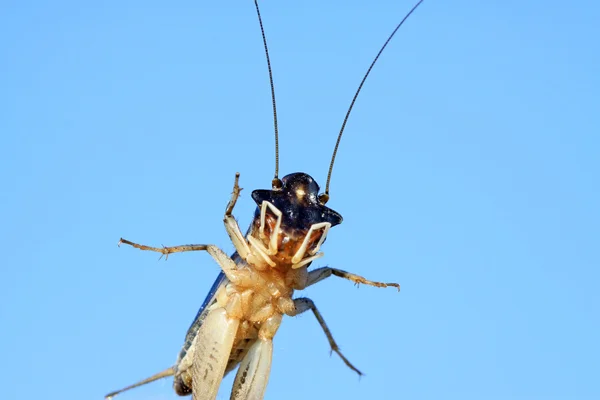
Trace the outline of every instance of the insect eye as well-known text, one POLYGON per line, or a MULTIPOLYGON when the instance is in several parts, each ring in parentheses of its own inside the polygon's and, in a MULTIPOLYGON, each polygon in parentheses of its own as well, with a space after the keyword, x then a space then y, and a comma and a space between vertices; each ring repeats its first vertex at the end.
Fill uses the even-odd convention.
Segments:
POLYGON ((325 205, 328 201, 329 199, 329 195, 327 193, 323 193, 318 196, 318 200, 321 205, 325 205))
POLYGON ((278 178, 274 178, 272 181, 272 189, 274 190, 281 189, 283 185, 282 180, 278 178))

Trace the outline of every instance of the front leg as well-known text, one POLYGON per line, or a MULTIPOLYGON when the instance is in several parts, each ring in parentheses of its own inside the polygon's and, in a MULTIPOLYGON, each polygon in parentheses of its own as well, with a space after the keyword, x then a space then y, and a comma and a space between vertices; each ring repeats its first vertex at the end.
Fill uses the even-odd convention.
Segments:
POLYGON ((240 229, 238 224, 233 215, 233 210, 242 189, 239 186, 239 180, 240 174, 236 172, 232 194, 227 206, 224 217, 225 228, 240 257, 247 261, 251 254, 248 243, 240 229))
POLYGON ((381 288, 390 287, 396 287, 400 292, 400 285, 397 283, 387 283, 372 281, 361 276, 338 269, 327 267, 323 267, 310 271, 307 280, 306 287, 313 285, 333 275, 339 277, 349 280, 355 283, 356 285, 363 284, 381 288))

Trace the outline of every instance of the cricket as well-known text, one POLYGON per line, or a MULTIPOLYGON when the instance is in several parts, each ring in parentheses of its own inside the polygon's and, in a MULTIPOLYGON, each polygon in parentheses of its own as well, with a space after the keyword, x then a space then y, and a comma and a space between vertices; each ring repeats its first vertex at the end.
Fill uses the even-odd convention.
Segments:
POLYGON ((192 395, 194 400, 215 400, 223 377, 237 368, 230 399, 235 400, 259 400, 264 398, 270 373, 274 338, 284 316, 295 316, 311 310, 325 335, 331 348, 351 370, 358 374, 363 375, 342 353, 315 302, 307 297, 294 297, 294 292, 316 284, 331 276, 343 278, 357 285, 362 284, 382 288, 392 287, 400 290, 400 284, 371 281, 356 274, 329 267, 322 267, 309 271, 312 262, 324 255, 321 248, 331 228, 342 223, 342 215, 325 205, 330 198, 329 188, 335 159, 344 129, 356 100, 369 74, 385 48, 402 25, 424 0, 419 0, 397 25, 377 54, 362 79, 346 113, 332 154, 324 192, 313 178, 307 174, 298 172, 279 178, 279 143, 274 85, 266 36, 257 0, 254 0, 268 67, 273 108, 275 141, 275 172, 270 189, 254 190, 251 195, 257 206, 253 219, 244 236, 233 214, 234 208, 240 195, 239 172, 235 175, 231 197, 226 207, 223 220, 226 231, 236 251, 230 256, 213 244, 194 244, 166 247, 153 247, 140 244, 121 238, 119 243, 142 250, 156 252, 166 257, 174 253, 194 251, 205 251, 213 258, 221 270, 186 334, 184 342, 174 365, 146 379, 106 395, 107 400, 123 392, 169 376, 174 376, 173 388, 178 396, 192 395))

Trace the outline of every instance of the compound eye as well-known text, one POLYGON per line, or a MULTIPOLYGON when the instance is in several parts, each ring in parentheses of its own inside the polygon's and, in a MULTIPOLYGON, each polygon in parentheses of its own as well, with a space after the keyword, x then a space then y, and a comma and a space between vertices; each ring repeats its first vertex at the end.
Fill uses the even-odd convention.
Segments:
POLYGON ((328 202, 329 198, 329 194, 325 193, 323 193, 318 196, 318 200, 321 205, 325 205, 328 202))
POLYGON ((282 188, 283 184, 281 180, 281 179, 277 178, 277 177, 272 180, 272 189, 274 190, 278 190, 282 188))

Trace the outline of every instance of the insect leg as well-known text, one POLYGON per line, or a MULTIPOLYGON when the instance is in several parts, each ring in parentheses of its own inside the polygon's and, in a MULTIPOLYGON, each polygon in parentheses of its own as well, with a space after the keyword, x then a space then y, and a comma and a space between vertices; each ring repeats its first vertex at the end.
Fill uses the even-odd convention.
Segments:
MULTIPOLYGON (((256 248, 259 258, 250 250, 249 244, 239 227, 238 223, 232 213, 240 193, 241 189, 238 184, 239 182, 239 173, 236 173, 232 195, 225 212, 224 221, 226 231, 241 258, 247 261, 258 269, 264 269, 265 262, 273 268, 276 264, 268 257, 269 249, 264 248, 256 239, 253 244, 256 248)), ((276 235, 275 236, 270 247, 274 246, 276 235)), ((277 226, 279 228, 281 215, 279 215, 279 221, 277 226)), ((282 213, 273 206, 274 209, 280 214, 282 213)), ((261 224, 264 224, 264 220, 261 220, 261 224)), ((273 255, 276 251, 276 249, 272 253, 273 255)))
POLYGON ((125 239, 121 238, 118 244, 119 246, 122 244, 126 244, 138 249, 148 251, 152 251, 162 253, 167 259, 169 254, 180 252, 195 251, 203 251, 207 250, 207 245, 200 244, 178 245, 180 246, 163 247, 159 248, 138 244, 125 239))
POLYGON ((272 339, 258 339, 250 348, 241 363, 235 378, 231 395, 230 400, 245 400, 262 399, 267 386, 270 370, 272 357, 273 345, 272 339))
POLYGON ((307 298, 297 298, 293 300, 294 306, 293 310, 286 310, 286 314, 290 316, 295 316, 305 312, 306 311, 311 310, 315 316, 327 338, 329 342, 332 352, 336 352, 346 365, 360 376, 364 374, 359 370, 343 355, 334 339, 321 314, 311 299, 307 298))
POLYGON ((215 399, 228 362, 235 337, 241 320, 228 317, 225 308, 220 308, 212 311, 208 314, 197 335, 193 357, 192 372, 193 377, 192 381, 193 395, 193 400, 210 400, 215 399))
POLYGON ((190 251, 207 251, 219 265, 229 280, 236 284, 243 286, 250 286, 256 279, 256 274, 249 270, 239 270, 233 260, 225 253, 215 245, 196 244, 192 245, 185 245, 159 248, 138 244, 121 238, 119 244, 124 243, 139 249, 143 250, 159 252, 167 256, 172 253, 190 251))
POLYGON ((239 186, 239 180, 240 174, 238 171, 235 176, 234 185, 232 193, 232 197, 228 203, 225 214, 227 216, 231 216, 236 203, 242 189, 239 186))
POLYGON ((269 377, 272 357, 273 345, 272 340, 278 329, 282 321, 282 314, 276 313, 270 317, 259 327, 258 338, 252 345, 243 359, 241 363, 235 378, 231 395, 230 400, 253 400, 263 399, 269 377))
POLYGON ((241 191, 239 184, 239 178, 240 174, 236 172, 233 190, 225 212, 224 219, 225 228, 232 242, 241 258, 245 260, 252 256, 250 250, 249 246, 235 218, 232 213, 241 191))
POLYGON ((154 375, 141 381, 134 384, 121 389, 110 393, 105 396, 105 400, 111 400, 115 396, 121 393, 129 390, 146 384, 162 378, 174 375, 175 371, 174 367, 171 367, 154 375))
POLYGON ((313 270, 309 272, 308 280, 306 286, 307 287, 317 283, 324 279, 325 279, 332 275, 343 278, 349 280, 353 282, 357 285, 362 284, 383 288, 388 287, 396 287, 400 292, 400 285, 397 283, 386 283, 371 281, 361 276, 341 270, 328 267, 324 267, 313 270))

